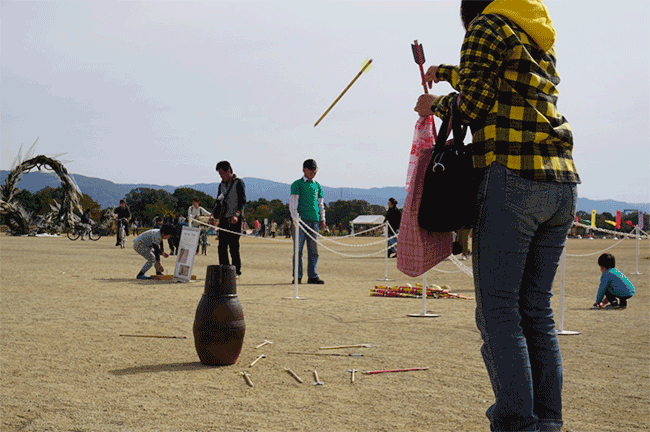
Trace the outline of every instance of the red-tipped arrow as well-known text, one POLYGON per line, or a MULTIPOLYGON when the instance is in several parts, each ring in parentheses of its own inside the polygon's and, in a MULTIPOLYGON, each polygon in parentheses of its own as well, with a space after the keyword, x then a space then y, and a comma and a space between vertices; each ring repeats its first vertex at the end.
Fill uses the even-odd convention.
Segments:
POLYGON ((418 40, 414 40, 414 44, 411 45, 414 58, 415 62, 419 65, 420 73, 421 73, 422 83, 424 90, 425 94, 428 94, 428 90, 423 67, 425 60, 422 44, 418 44, 418 40))

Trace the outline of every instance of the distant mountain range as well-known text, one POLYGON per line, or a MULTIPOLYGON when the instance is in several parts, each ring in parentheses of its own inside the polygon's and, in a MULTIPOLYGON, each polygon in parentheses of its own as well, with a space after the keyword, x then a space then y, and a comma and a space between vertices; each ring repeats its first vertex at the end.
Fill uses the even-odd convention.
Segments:
MULTIPOLYGON (((172 193, 178 188, 185 187, 201 191, 214 197, 219 183, 201 183, 176 186, 147 184, 117 184, 110 181, 81 175, 72 174, 81 190, 104 208, 116 205, 134 188, 143 188, 162 189, 172 193)), ((406 193, 404 187, 390 187, 363 189, 359 188, 333 188, 322 185, 326 203, 334 202, 338 200, 364 200, 371 204, 386 206, 389 198, 394 197, 401 207, 405 201, 406 193)), ((268 200, 279 199, 284 203, 288 203, 290 190, 290 184, 249 177, 242 178, 246 186, 247 200, 253 201, 263 198, 268 200)), ((599 213, 608 212, 615 214, 617 210, 638 209, 650 214, 650 203, 633 203, 611 200, 594 200, 578 197, 578 210, 589 212, 595 210, 599 213)), ((34 193, 48 186, 55 188, 60 186, 60 179, 53 173, 30 172, 22 175, 17 187, 34 193)), ((4 182, 10 171, 0 170, 0 184, 4 182)))

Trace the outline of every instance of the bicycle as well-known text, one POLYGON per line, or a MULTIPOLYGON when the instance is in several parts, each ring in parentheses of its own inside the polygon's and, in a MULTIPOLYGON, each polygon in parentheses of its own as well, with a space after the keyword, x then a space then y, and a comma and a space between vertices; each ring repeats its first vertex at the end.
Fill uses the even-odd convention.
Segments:
POLYGON ((89 239, 95 241, 99 240, 102 236, 98 230, 94 225, 89 229, 88 227, 81 224, 77 224, 70 228, 67 232, 67 236, 70 240, 75 241, 81 237, 82 233, 85 231, 89 239))

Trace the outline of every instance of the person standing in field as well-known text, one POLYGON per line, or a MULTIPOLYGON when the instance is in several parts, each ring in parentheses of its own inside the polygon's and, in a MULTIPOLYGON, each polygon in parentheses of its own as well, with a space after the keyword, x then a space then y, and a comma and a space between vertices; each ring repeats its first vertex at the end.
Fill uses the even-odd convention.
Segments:
POLYGON ((385 216, 384 223, 388 223, 390 227, 388 232, 388 236, 391 237, 388 241, 388 246, 387 255, 389 259, 392 256, 397 256, 396 243, 397 245, 397 237, 394 237, 398 234, 401 221, 402 214, 397 205, 397 200, 391 197, 388 201, 388 208, 387 212, 385 216))
POLYGON ((560 431, 562 424, 562 363, 551 303, 553 282, 568 233, 574 219, 579 178, 572 156, 573 138, 570 124, 557 110, 559 76, 556 67, 555 41, 556 33, 547 10, 541 0, 462 0, 460 6, 461 18, 466 31, 458 66, 441 65, 429 67, 425 77, 427 82, 448 81, 457 92, 438 97, 430 94, 421 95, 414 110, 421 116, 434 115, 444 118, 453 103, 458 105, 461 122, 471 126, 473 172, 466 173, 480 179, 476 200, 476 218, 473 225, 473 264, 476 299, 476 321, 483 340, 481 350, 496 400, 486 412, 492 431, 560 431))
POLYGON ((305 233, 304 229, 300 227, 298 240, 295 236, 295 231, 291 230, 294 238, 294 253, 292 270, 295 269, 295 260, 298 259, 298 274, 293 276, 298 278, 300 284, 303 275, 302 254, 304 243, 307 242, 308 256, 308 284, 324 284, 323 280, 318 277, 317 266, 319 256, 318 252, 317 237, 319 229, 326 229, 323 191, 319 183, 313 180, 317 173, 318 169, 316 162, 311 158, 303 162, 303 177, 295 181, 291 186, 289 209, 293 219, 294 227, 298 224, 299 219, 314 232, 305 233), (295 241, 298 241, 298 257, 295 256, 295 241))
MULTIPOLYGON (((206 230, 205 226, 200 224, 199 217, 202 216, 211 216, 211 212, 207 211, 200 205, 200 201, 199 197, 195 196, 192 200, 192 205, 188 209, 188 221, 191 221, 191 226, 200 228, 200 233, 199 238, 202 239, 201 234, 206 230)), ((196 254, 198 254, 201 241, 200 239, 197 247, 196 254)))
POLYGON ((188 209, 188 221, 192 219, 192 227, 202 227, 202 225, 197 222, 200 215, 201 216, 211 216, 211 213, 205 209, 200 205, 200 199, 195 196, 192 200, 192 205, 188 209))
POLYGON ((236 273, 237 277, 241 276, 240 239, 240 235, 242 228, 242 216, 246 202, 245 185, 243 181, 234 174, 231 166, 228 161, 221 161, 216 165, 216 169, 222 180, 218 189, 218 195, 213 212, 214 217, 218 220, 218 227, 223 229, 219 233, 218 252, 220 265, 230 265, 230 261, 228 255, 229 250, 232 260, 232 264, 236 269, 236 273))

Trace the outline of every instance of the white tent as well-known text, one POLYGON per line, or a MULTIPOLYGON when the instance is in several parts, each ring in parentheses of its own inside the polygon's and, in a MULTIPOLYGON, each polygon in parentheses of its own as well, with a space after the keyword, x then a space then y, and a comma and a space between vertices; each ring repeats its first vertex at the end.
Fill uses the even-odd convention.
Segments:
POLYGON ((384 223, 385 216, 381 215, 360 215, 354 219, 351 223, 352 227, 352 234, 354 234, 354 225, 380 225, 384 223))

